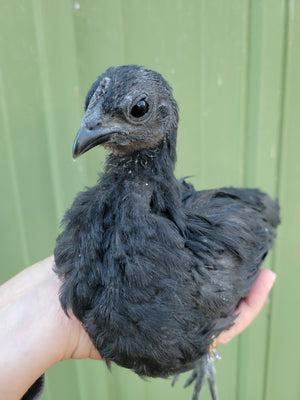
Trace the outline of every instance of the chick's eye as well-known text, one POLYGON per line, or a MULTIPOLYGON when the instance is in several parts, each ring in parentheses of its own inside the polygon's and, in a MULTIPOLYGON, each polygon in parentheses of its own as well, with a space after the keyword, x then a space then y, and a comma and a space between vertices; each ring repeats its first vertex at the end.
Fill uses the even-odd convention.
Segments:
POLYGON ((142 117, 148 112, 149 108, 149 104, 143 99, 141 100, 140 100, 132 107, 131 112, 130 112, 132 116, 136 118, 140 118, 142 117))

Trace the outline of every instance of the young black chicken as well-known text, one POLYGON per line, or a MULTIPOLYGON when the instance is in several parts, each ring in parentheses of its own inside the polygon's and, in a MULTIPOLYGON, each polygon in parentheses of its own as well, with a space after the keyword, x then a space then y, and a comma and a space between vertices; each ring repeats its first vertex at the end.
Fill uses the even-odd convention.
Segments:
POLYGON ((96 185, 78 194, 63 220, 64 230, 58 237, 55 250, 55 270, 62 282, 60 300, 65 313, 70 309, 80 321, 103 358, 133 370, 141 376, 166 377, 194 369, 191 381, 197 380, 193 399, 198 399, 204 380, 208 378, 213 399, 217 399, 210 346, 219 333, 233 324, 232 313, 241 299, 246 296, 257 278, 260 267, 274 241, 274 229, 279 222, 278 204, 258 190, 227 188, 198 192, 189 184, 174 177, 178 112, 170 87, 159 73, 134 65, 128 65, 109 69, 94 82, 86 97, 84 117, 73 147, 73 158, 77 157, 97 145, 103 145, 109 152, 104 172, 96 185))

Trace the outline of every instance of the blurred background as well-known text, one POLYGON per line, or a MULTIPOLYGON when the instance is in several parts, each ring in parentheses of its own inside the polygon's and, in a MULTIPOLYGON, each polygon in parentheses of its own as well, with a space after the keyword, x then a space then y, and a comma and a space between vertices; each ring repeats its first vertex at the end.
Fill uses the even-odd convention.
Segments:
MULTIPOLYGON (((300 328, 299 296, 300 266, 299 238, 300 214, 300 2, 284 0, 164 0, 81 0, 77 1, 1 0, 0 5, 0 128, 1 146, 0 169, 1 200, 0 251, 2 261, 0 281, 4 282, 22 269, 52 253, 64 211, 70 205, 75 194, 85 186, 94 184, 103 166, 105 154, 103 149, 96 148, 74 163, 71 155, 72 145, 83 115, 84 98, 91 84, 107 67, 131 63, 139 64, 160 71, 172 86, 180 108, 177 177, 187 176, 198 189, 229 185, 258 187, 281 199, 282 221, 275 249, 268 258, 266 265, 276 271, 278 278, 268 302, 257 319, 245 333, 228 345, 219 348, 223 360, 216 364, 220 400, 276 400, 300 398, 300 353, 298 337, 300 328)), ((111 373, 101 361, 64 361, 47 372, 43 400, 122 400, 191 399, 192 388, 183 389, 184 377, 171 389, 170 380, 155 379, 143 380, 130 371, 113 366, 111 373)), ((206 388, 200 400, 210 399, 206 388)))

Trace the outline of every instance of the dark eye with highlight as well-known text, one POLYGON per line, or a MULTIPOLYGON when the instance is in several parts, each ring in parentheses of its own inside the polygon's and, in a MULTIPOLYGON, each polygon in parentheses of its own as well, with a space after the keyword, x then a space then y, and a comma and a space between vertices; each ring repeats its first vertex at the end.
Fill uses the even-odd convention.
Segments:
POLYGON ((137 118, 141 118, 142 117, 148 112, 149 108, 149 104, 143 99, 141 99, 133 106, 130 113, 133 117, 137 118))

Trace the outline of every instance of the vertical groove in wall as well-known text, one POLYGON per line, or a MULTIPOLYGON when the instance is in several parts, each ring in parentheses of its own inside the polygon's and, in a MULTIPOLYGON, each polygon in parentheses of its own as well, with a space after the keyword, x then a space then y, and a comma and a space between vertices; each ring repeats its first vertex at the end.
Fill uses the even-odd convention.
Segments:
POLYGON ((122 43, 123 55, 122 53, 123 63, 126 64, 127 60, 126 38, 126 28, 125 30, 126 23, 125 8, 124 1, 122 0, 119 1, 120 17, 120 21, 122 34, 121 39, 122 43))
POLYGON ((246 21, 246 25, 245 32, 246 30, 245 39, 245 68, 244 79, 245 83, 244 85, 245 89, 244 91, 245 95, 244 108, 244 122, 243 126, 244 136, 243 161, 243 184, 245 184, 246 177, 247 159, 246 155, 247 149, 247 128, 248 120, 249 98, 249 77, 250 71, 249 73, 250 67, 250 47, 251 25, 251 0, 247 1, 246 21))
MULTIPOLYGON (((288 59, 289 35, 289 8, 290 0, 283 0, 284 4, 284 8, 283 17, 284 21, 283 26, 283 38, 282 43, 283 49, 282 53, 281 80, 281 94, 279 106, 279 112, 280 114, 278 130, 277 152, 276 173, 276 187, 275 191, 277 198, 279 198, 281 187, 282 158, 283 154, 283 137, 285 114, 286 90, 288 59)), ((264 380, 263 395, 262 399, 265 400, 268 398, 268 375, 270 359, 270 341, 272 329, 272 318, 269 318, 267 326, 267 341, 265 362, 264 371, 264 380)), ((269 294, 270 300, 269 313, 272 317, 273 311, 273 306, 274 290, 269 294)), ((276 246, 272 254, 272 265, 274 270, 276 271, 276 246)))
POLYGON ((247 186, 255 186, 256 184, 257 155, 258 131, 258 119, 260 100, 260 80, 261 60, 262 26, 262 5, 258 3, 250 1, 248 10, 249 14, 248 29, 248 51, 247 74, 247 93, 246 108, 245 131, 244 165, 244 184, 247 186))
POLYGON ((281 188, 281 179, 280 181, 282 166, 283 142, 283 137, 285 114, 286 86, 287 76, 288 59, 289 39, 289 6, 290 0, 285 0, 284 21, 284 33, 283 44, 282 67, 281 90, 280 106, 280 110, 279 131, 277 149, 277 167, 276 174, 277 178, 276 187, 276 195, 279 196, 281 188))
POLYGON ((39 60, 39 67, 42 92, 45 115, 45 122, 46 120, 45 129, 47 134, 48 152, 50 163, 51 181, 52 179, 51 185, 53 189, 53 195, 55 206, 55 210, 57 221, 58 222, 63 210, 60 193, 59 181, 58 162, 56 155, 54 139, 54 134, 55 128, 53 122, 54 117, 50 99, 51 87, 49 76, 48 65, 49 60, 47 59, 46 48, 43 26, 43 19, 40 2, 37 0, 33 0, 33 7, 35 29, 37 48, 39 60))
MULTIPOLYGON (((79 63, 78 50, 76 44, 76 38, 74 14, 72 11, 75 6, 75 2, 71 0, 69 8, 71 16, 70 17, 72 34, 72 38, 74 41, 72 44, 74 51, 75 60, 74 61, 76 77, 76 88, 79 96, 82 92, 82 86, 80 81, 79 66, 78 68, 79 63)), ((84 380, 88 379, 87 376, 79 362, 76 362, 73 367, 75 372, 77 383, 77 387, 79 391, 79 396, 80 400, 89 400, 86 387, 84 380)), ((58 204, 57 207, 58 214, 60 217, 61 204, 58 204)), ((84 168, 83 174, 85 179, 87 179, 87 172, 84 168)), ((60 192, 59 187, 57 187, 58 195, 60 192)), ((76 3, 80 5, 79 1, 76 3)), ((76 109, 74 112, 78 111, 76 109)), ((55 176, 52 178, 55 179, 55 176)), ((58 173, 58 171, 55 172, 58 173)))
POLYGON ((18 229, 21 241, 21 250, 25 265, 30 265, 30 259, 28 251, 28 246, 26 237, 26 233, 24 220, 22 211, 20 191, 19 190, 16 166, 14 158, 13 146, 11 140, 11 136, 8 112, 6 105, 5 97, 5 89, 4 82, 1 69, 0 72, 0 106, 3 117, 4 136, 5 140, 5 145, 8 151, 9 169, 11 177, 12 188, 14 196, 16 208, 16 218, 18 225, 18 229))
POLYGON ((246 33, 245 38, 245 71, 244 75, 245 87, 244 116, 244 122, 243 126, 244 134, 243 162, 243 184, 245 184, 246 176, 246 166, 247 168, 246 162, 247 134, 248 111, 249 101, 249 74, 250 64, 249 66, 250 60, 249 62, 250 54, 249 56, 250 50, 250 38, 251 32, 250 34, 251 28, 251 0, 247 0, 247 14, 246 18, 247 24, 245 29, 246 33))
POLYGON ((200 161, 200 174, 199 172, 200 180, 200 186, 202 187, 205 182, 205 166, 204 147, 205 139, 204 141, 205 129, 205 124, 203 114, 204 114, 205 94, 204 90, 205 84, 204 86, 205 78, 205 71, 204 64, 205 58, 201 56, 204 52, 204 44, 205 36, 204 31, 205 23, 204 2, 205 1, 201 0, 199 8, 200 8, 200 42, 199 40, 200 46, 200 69, 199 73, 200 77, 200 108, 201 114, 199 119, 200 129, 200 141, 201 145, 200 154, 201 154, 200 161))
MULTIPOLYGON (((244 135, 243 164, 243 184, 246 185, 247 155, 247 148, 248 142, 247 138, 248 126, 249 98, 249 86, 250 64, 250 52, 251 30, 251 20, 252 16, 251 7, 251 0, 248 0, 245 7, 246 11, 245 21, 246 19, 245 36, 245 62, 244 85, 244 95, 245 95, 243 116, 244 120, 243 126, 244 130, 244 135)), ((235 397, 237 400, 243 398, 245 380, 243 377, 245 373, 243 370, 243 357, 241 356, 244 345, 241 335, 238 339, 237 361, 236 359, 237 366, 236 373, 236 388, 235 397)))

